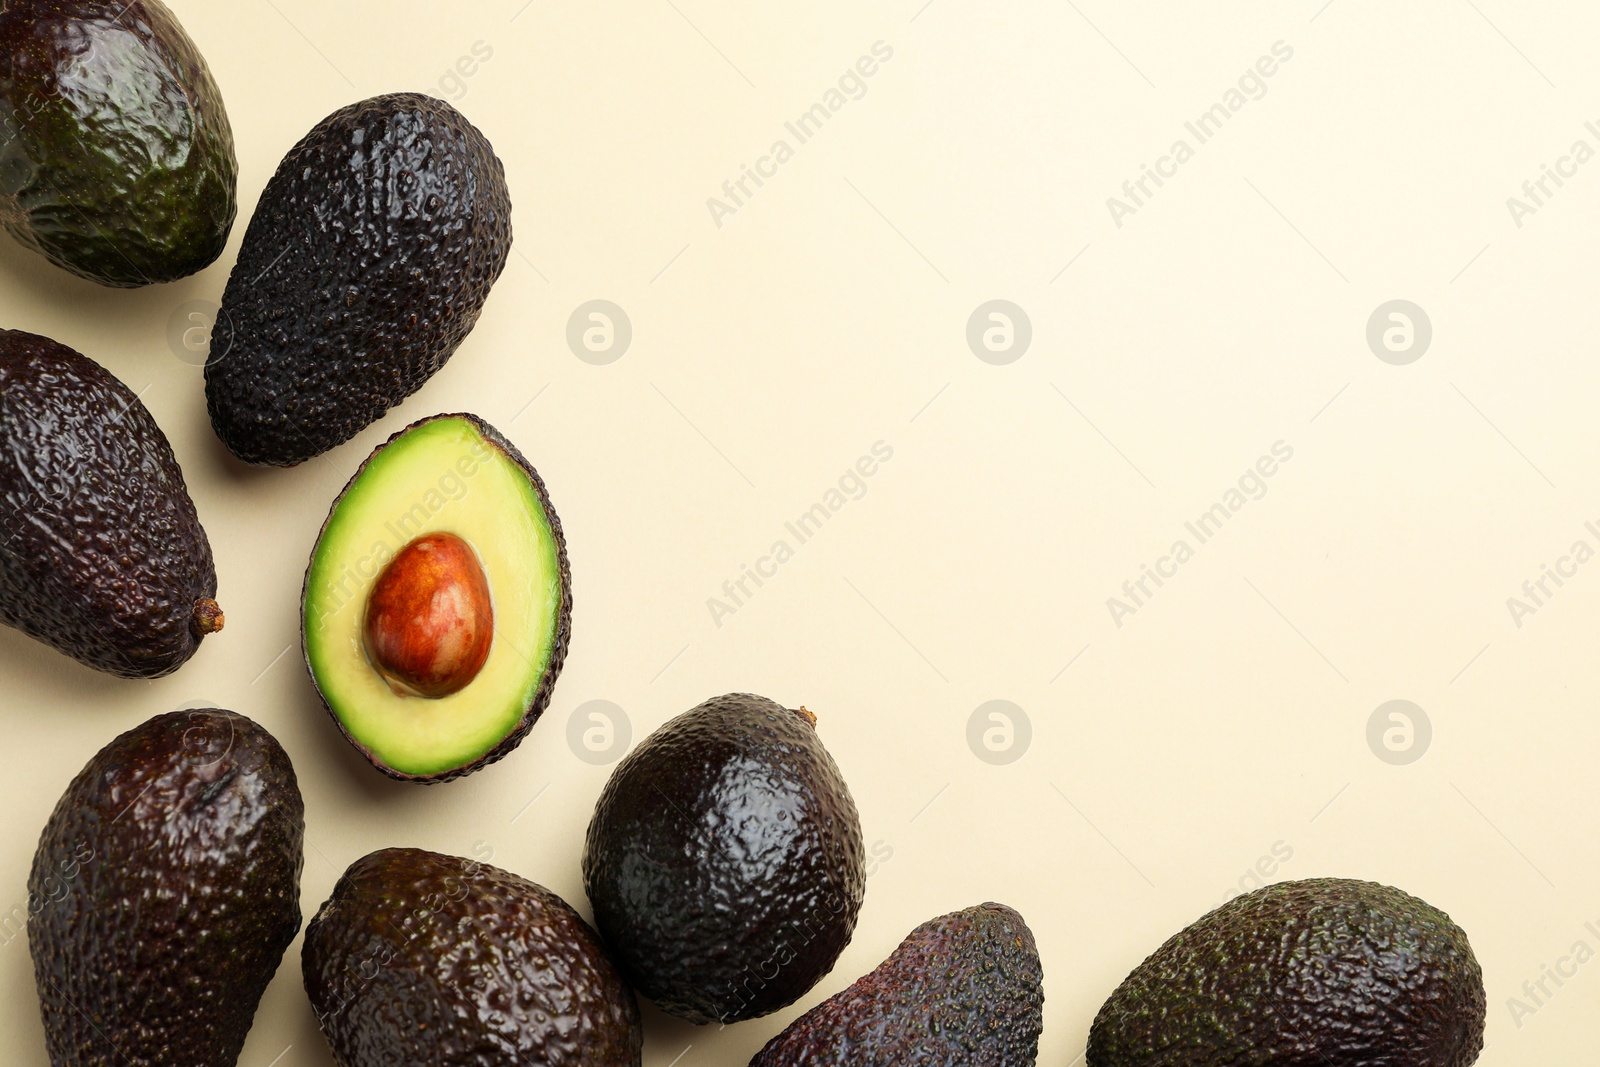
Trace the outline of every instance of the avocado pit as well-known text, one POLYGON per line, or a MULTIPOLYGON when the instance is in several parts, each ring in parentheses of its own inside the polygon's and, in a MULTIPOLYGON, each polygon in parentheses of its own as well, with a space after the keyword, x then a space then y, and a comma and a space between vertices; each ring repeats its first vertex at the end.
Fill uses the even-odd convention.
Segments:
POLYGON ((475 678, 488 658, 493 638, 493 610, 488 580, 473 548, 457 535, 442 532, 422 535, 409 542, 380 572, 368 596, 362 636, 368 660, 398 693, 437 699, 459 692, 475 678))

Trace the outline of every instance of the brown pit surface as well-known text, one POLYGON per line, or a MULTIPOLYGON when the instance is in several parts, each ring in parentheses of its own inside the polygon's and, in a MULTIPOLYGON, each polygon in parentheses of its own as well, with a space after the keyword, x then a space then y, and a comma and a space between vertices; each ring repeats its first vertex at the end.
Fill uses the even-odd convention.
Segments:
POLYGON ((475 552, 461 537, 443 532, 422 535, 406 545, 378 575, 367 600, 363 631, 364 648, 371 663, 398 692, 436 699, 458 692, 474 679, 488 658, 493 636, 493 614, 489 584, 475 552))

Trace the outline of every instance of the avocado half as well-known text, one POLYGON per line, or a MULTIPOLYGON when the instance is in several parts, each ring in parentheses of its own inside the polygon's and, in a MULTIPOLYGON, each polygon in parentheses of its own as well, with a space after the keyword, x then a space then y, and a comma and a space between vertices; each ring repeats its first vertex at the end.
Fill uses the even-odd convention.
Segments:
POLYGON ((412 424, 394 435, 364 462, 332 506, 313 551, 302 591, 302 650, 318 693, 346 738, 378 769, 396 780, 429 783, 458 779, 504 757, 518 745, 545 709, 568 650, 571 610, 570 568, 562 529, 540 476, 517 448, 493 427, 471 414, 441 414, 412 424), (430 610, 446 612, 436 630, 425 633, 426 662, 450 658, 455 679, 429 685, 396 666, 394 647, 415 651, 419 642, 406 630, 430 610), (470 572, 477 585, 440 578, 441 557, 470 572), (478 604, 474 617, 463 624, 451 612, 464 601, 478 604), (456 656, 466 641, 483 654, 456 656), (435 551, 442 542, 455 546, 455 556, 435 551))

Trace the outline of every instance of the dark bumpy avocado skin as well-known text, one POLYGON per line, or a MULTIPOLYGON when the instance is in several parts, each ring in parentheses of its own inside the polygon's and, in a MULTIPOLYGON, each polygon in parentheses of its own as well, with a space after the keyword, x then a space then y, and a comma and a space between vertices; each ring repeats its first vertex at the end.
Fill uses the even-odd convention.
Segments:
POLYGON ((307 929, 302 956, 305 988, 339 1067, 391 1067, 405 1063, 452 1067, 528 1064, 636 1067, 641 1061, 642 1029, 636 1000, 604 953, 598 937, 561 897, 516 875, 474 861, 413 849, 386 849, 352 863, 307 929))
POLYGON ((1168 941, 1131 973, 1102 1007, 1091 1029, 1086 1067, 1468 1067, 1476 1060, 1484 1042, 1485 996, 1481 972, 1464 932, 1439 910, 1399 890, 1372 883, 1336 878, 1277 883, 1228 902, 1168 941))
POLYGON ((42 835, 29 880, 29 939, 52 1067, 233 1067, 244 1042, 261 996, 300 926, 299 897, 304 811, 293 768, 276 740, 252 720, 230 712, 208 709, 164 714, 117 738, 90 761, 61 798, 42 835))
POLYGON ((91 360, 49 339, 15 331, 0 331, 0 620, 95 668, 129 678, 155 678, 177 669, 193 655, 203 635, 221 627, 212 552, 167 439, 134 393, 91 360))
POLYGON ((503 168, 485 137, 448 103, 419 94, 392 94, 349 105, 321 122, 289 152, 260 198, 227 287, 205 374, 208 407, 217 434, 234 454, 248 463, 288 466, 303 462, 349 439, 423 385, 447 361, 473 326, 510 250, 510 204, 503 168))
MULTIPOLYGON (((475 415, 464 413, 445 413, 419 420, 397 432, 375 450, 355 473, 335 500, 318 535, 319 542, 341 499, 360 478, 367 465, 389 445, 413 429, 438 419, 462 419, 472 424, 492 447, 496 448, 522 469, 536 491, 557 547, 561 590, 561 607, 548 667, 540 686, 519 724, 491 750, 475 762, 439 775, 426 776, 407 774, 387 766, 353 738, 325 699, 324 706, 342 734, 372 766, 395 780, 421 784, 437 784, 466 776, 503 759, 519 746, 548 707, 556 681, 562 671, 570 642, 572 603, 572 582, 570 564, 563 530, 542 478, 520 450, 495 428, 475 415)), ((314 677, 302 619, 302 652, 308 671, 314 677)), ((301 603, 305 603, 312 568, 309 564, 302 585, 301 603)))
POLYGON ((928 921, 912 932, 883 965, 801 1017, 755 1055, 750 1067, 1033 1067, 1042 1030, 1042 969, 1033 935, 1017 912, 1003 905, 988 903, 928 921))
POLYGON ((184 278, 213 263, 223 250, 236 213, 236 167, 233 140, 222 99, 203 58, 170 11, 157 0, 6 0, 0 7, 0 221, 15 238, 71 272, 109 286, 129 287, 184 278))
POLYGON ((864 893, 865 858, 857 809, 833 759, 818 739, 812 717, 756 695, 732 694, 707 701, 664 725, 625 758, 606 785, 588 830, 583 864, 585 883, 599 930, 631 983, 665 1012, 697 1023, 730 1022, 762 1016, 795 1002, 830 970, 852 935, 864 893))

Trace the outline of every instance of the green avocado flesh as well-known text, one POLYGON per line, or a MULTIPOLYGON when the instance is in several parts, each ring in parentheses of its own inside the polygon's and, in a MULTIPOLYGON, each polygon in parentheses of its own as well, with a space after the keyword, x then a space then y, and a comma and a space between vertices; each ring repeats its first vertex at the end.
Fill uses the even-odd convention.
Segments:
POLYGON ((541 712, 564 653, 569 603, 561 529, 530 466, 490 428, 469 416, 438 416, 404 430, 371 456, 336 502, 316 546, 306 580, 303 605, 304 648, 308 664, 326 705, 354 744, 380 769, 396 777, 433 780, 468 772, 507 753, 541 712), (487 658, 472 681, 446 697, 424 697, 391 685, 372 663, 362 636, 369 594, 388 561, 418 537, 441 533, 456 535, 474 550, 491 590, 494 631, 487 658))

